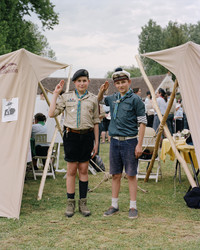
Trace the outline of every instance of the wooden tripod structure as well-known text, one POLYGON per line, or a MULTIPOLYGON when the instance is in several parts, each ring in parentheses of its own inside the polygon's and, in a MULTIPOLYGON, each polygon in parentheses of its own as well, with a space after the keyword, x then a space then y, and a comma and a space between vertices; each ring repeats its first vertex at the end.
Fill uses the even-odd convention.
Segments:
POLYGON ((178 83, 176 79, 175 85, 173 91, 173 95, 170 99, 170 101, 168 107, 164 116, 163 117, 157 103, 155 93, 152 85, 147 76, 145 72, 141 61, 139 55, 136 55, 136 59, 141 72, 148 87, 151 93, 154 106, 159 118, 160 122, 160 126, 153 155, 151 160, 150 165, 148 170, 144 182, 148 181, 150 173, 154 163, 158 150, 159 142, 164 128, 164 130, 166 135, 178 160, 181 164, 185 172, 189 182, 192 188, 197 186, 188 168, 187 164, 180 154, 176 147, 175 143, 166 124, 166 120, 168 116, 170 110, 175 96, 176 87, 178 86, 178 83))

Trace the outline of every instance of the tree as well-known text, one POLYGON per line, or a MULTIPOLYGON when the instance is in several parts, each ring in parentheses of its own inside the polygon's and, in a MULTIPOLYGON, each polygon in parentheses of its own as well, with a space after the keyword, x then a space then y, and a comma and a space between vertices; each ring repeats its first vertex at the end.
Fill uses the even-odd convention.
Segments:
MULTIPOLYGON (((147 25, 144 26, 140 35, 139 36, 139 54, 167 49, 173 47, 178 46, 187 42, 188 41, 192 41, 196 43, 200 44, 200 22, 197 23, 197 25, 189 24, 179 24, 175 22, 170 21, 166 27, 162 28, 150 19, 147 25)), ((146 58, 142 58, 143 63, 147 74, 148 75, 162 74, 167 72, 167 69, 152 60, 146 58)))
POLYGON ((199 22, 195 25, 190 24, 188 27, 187 26, 189 40, 190 40, 198 44, 200 44, 200 22, 199 22))
POLYGON ((164 39, 163 44, 163 48, 165 49, 173 47, 178 46, 187 42, 188 41, 188 37, 186 33, 183 25, 180 25, 176 22, 172 22, 170 21, 167 26, 167 27, 163 29, 163 37, 164 39))
MULTIPOLYGON (((140 77, 141 75, 140 69, 136 67, 133 65, 131 66, 118 66, 121 68, 125 70, 130 73, 130 77, 140 77)), ((113 71, 108 71, 106 74, 105 78, 111 78, 113 73, 114 73, 114 69, 113 71)))
MULTIPOLYGON (((139 37, 139 53, 141 54, 154 51, 161 50, 163 47, 163 31, 160 25, 157 25, 156 22, 151 19, 150 19, 148 23, 148 24, 143 27, 142 26, 142 31, 138 37, 139 37)), ((146 58, 143 57, 142 60, 143 64, 144 64, 147 75, 151 75, 162 74, 167 72, 164 67, 163 67, 154 61, 150 59, 146 58)))
POLYGON ((0 54, 7 53, 19 49, 23 47, 32 52, 40 55, 45 54, 55 56, 49 46, 45 37, 41 35, 38 31, 38 27, 34 24, 29 21, 26 21, 25 18, 28 14, 30 16, 32 12, 36 13, 42 24, 43 29, 53 29, 54 25, 58 24, 58 14, 53 11, 54 5, 48 0, 1 0, 0 5, 0 54))

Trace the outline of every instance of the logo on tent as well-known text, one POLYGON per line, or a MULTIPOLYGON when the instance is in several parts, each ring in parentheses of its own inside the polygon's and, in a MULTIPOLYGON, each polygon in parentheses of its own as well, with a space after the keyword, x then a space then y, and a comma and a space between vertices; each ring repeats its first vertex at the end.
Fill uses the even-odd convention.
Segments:
POLYGON ((18 73, 18 71, 17 64, 15 63, 11 63, 3 65, 0 69, 0 74, 14 73, 18 73))

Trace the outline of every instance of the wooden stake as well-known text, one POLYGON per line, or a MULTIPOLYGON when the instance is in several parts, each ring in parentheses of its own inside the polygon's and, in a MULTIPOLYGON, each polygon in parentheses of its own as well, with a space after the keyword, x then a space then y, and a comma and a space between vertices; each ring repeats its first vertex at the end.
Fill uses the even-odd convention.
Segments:
MULTIPOLYGON (((60 125, 61 115, 58 117, 59 118, 55 117, 56 122, 56 126, 55 128, 53 137, 48 151, 47 158, 43 172, 43 173, 39 189, 38 194, 38 200, 41 200, 45 183, 46 179, 46 177, 49 165, 51 158, 53 148, 56 137, 58 130, 59 130, 62 138, 63 136, 62 131, 60 125)), ((42 91, 49 106, 50 106, 50 102, 47 95, 45 90, 42 84, 39 81, 39 85, 42 91)), ((68 75, 68 81, 66 87, 66 92, 70 91, 69 90, 70 78, 72 66, 70 64, 70 67, 68 75)))
POLYGON ((148 180, 156 158, 158 153, 158 150, 162 133, 164 129, 164 124, 165 126, 166 122, 167 119, 175 97, 176 89, 178 86, 178 82, 176 79, 175 82, 171 96, 168 104, 167 109, 161 121, 160 120, 160 125, 156 140, 156 141, 153 153, 150 164, 149 165, 144 182, 147 182, 148 180))

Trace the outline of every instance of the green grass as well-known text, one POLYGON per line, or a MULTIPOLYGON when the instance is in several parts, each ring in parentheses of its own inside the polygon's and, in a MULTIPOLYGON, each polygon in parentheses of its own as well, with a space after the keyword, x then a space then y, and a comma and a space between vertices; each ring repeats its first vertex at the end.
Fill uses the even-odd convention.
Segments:
MULTIPOLYGON (((64 215, 66 204, 66 189, 64 175, 63 173, 57 173, 55 181, 49 176, 46 181, 43 196, 41 201, 37 201, 37 195, 40 183, 40 179, 33 181, 32 173, 28 173, 27 177, 25 181, 21 210, 20 219, 16 220, 4 218, 0 218, 0 249, 199 249, 200 241, 200 211, 193 209, 187 207, 183 198, 189 186, 188 180, 182 170, 182 182, 174 182, 173 178, 174 174, 174 163, 167 158, 166 164, 162 163, 162 168, 163 178, 156 184, 154 179, 145 184, 143 180, 138 180, 138 185, 149 192, 145 193, 138 190, 137 204, 139 212, 139 216, 137 220, 132 220, 128 219, 129 198, 127 179, 122 178, 119 199, 120 213, 108 218, 103 216, 103 212, 110 206, 111 198, 111 180, 104 182, 94 191, 88 194, 88 205, 92 213, 91 217, 85 218, 79 214, 78 209, 72 218, 66 218, 64 215)), ((109 144, 101 144, 101 149, 100 154, 106 166, 106 170, 108 171, 109 144)), ((93 188, 103 179, 104 174, 99 172, 96 176, 89 174, 89 187, 93 188)), ((63 151, 61 151, 60 164, 60 169, 66 168, 66 164, 63 159, 63 151)), ((76 190, 76 197, 78 201, 78 190, 76 190)))

